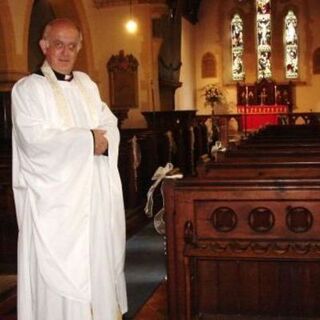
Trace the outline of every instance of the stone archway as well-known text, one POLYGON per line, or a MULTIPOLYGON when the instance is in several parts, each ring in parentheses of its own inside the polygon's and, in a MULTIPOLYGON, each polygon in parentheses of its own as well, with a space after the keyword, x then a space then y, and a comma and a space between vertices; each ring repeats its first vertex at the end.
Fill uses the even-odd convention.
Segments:
POLYGON ((57 17, 64 17, 69 18, 76 22, 80 27, 82 31, 83 35, 83 39, 84 45, 79 54, 78 60, 76 64, 76 69, 84 71, 90 74, 94 73, 94 62, 91 42, 91 37, 88 23, 87 18, 83 4, 84 0, 70 0, 66 1, 62 0, 49 0, 56 16, 57 17))
POLYGON ((30 16, 29 30, 28 47, 28 67, 29 71, 33 71, 42 62, 42 55, 39 49, 38 44, 43 29, 47 22, 56 17, 67 17, 79 24, 83 34, 85 45, 80 52, 76 66, 76 68, 90 73, 93 69, 93 63, 92 52, 90 48, 91 39, 87 21, 81 1, 77 0, 62 1, 58 0, 35 0, 32 9, 30 16))
POLYGON ((29 28, 28 45, 28 68, 29 72, 33 72, 39 68, 43 60, 43 56, 39 46, 39 41, 41 37, 44 28, 47 23, 51 20, 55 18, 55 14, 49 1, 47 0, 35 0, 32 7, 30 18, 29 28))

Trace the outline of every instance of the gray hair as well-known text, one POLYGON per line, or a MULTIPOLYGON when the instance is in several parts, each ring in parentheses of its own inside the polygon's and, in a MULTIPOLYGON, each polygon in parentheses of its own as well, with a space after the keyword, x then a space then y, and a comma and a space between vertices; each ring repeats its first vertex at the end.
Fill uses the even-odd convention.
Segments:
POLYGON ((83 39, 83 38, 81 30, 79 26, 71 20, 67 18, 57 18, 55 19, 50 21, 45 27, 42 35, 42 39, 47 40, 48 40, 50 32, 51 32, 52 28, 56 26, 56 25, 63 24, 68 25, 72 27, 77 30, 79 34, 79 37, 80 45, 83 39))

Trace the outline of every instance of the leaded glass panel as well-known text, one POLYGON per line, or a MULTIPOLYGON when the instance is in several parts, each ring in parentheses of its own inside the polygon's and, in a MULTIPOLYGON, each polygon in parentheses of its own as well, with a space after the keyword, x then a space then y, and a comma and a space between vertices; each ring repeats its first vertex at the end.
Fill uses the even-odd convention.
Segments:
POLYGON ((285 30, 284 34, 285 48, 285 62, 286 74, 286 78, 298 78, 298 46, 297 23, 297 18, 291 9, 285 17, 285 30))
POLYGON ((257 18, 257 54, 258 76, 259 79, 264 78, 269 78, 272 76, 271 63, 271 0, 256 0, 257 18))
POLYGON ((231 26, 232 58, 232 76, 233 80, 243 80, 245 76, 244 68, 243 63, 243 53, 244 49, 243 34, 243 22, 239 14, 235 14, 231 22, 231 26))

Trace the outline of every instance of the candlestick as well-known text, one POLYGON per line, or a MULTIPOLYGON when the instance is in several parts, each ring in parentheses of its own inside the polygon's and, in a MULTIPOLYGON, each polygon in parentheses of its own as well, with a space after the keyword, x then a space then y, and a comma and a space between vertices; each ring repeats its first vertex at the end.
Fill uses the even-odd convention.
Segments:
POLYGON ((248 86, 246 86, 246 90, 245 88, 246 92, 245 96, 246 102, 247 107, 248 105, 248 86))

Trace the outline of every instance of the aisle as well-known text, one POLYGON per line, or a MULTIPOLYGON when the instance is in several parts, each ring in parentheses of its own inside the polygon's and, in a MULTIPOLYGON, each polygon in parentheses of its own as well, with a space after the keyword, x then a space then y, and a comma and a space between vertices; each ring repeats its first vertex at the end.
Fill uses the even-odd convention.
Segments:
POLYGON ((126 264, 125 271, 127 283, 129 311, 124 318, 126 320, 131 320, 137 312, 154 292, 156 289, 166 276, 166 270, 164 250, 164 244, 163 237, 161 236, 155 231, 152 223, 150 223, 138 233, 130 238, 127 242, 126 257, 126 264))
POLYGON ((135 316, 133 320, 166 320, 168 319, 167 308, 167 285, 166 281, 163 281, 157 288, 155 292, 153 294, 143 306, 138 312, 135 316))

